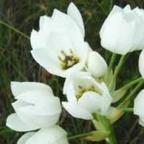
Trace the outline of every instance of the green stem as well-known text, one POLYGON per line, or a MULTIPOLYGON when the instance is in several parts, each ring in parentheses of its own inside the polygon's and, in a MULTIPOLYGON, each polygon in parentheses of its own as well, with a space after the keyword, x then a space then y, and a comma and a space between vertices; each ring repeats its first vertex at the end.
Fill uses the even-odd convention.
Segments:
MULTIPOLYGON (((99 122, 100 122, 102 126, 101 129, 106 131, 110 133, 108 137, 106 139, 106 143, 109 144, 117 144, 117 142, 114 131, 113 130, 112 124, 110 122, 106 117, 99 115, 95 115, 94 118, 95 119, 99 122)), ((97 125, 94 126, 97 128, 97 125)))
POLYGON ((116 68, 114 73, 114 77, 115 79, 120 71, 125 59, 125 55, 122 55, 120 59, 119 63, 116 68))
POLYGON ((133 108, 125 108, 121 109, 122 111, 127 112, 133 112, 133 108))
POLYGON ((125 55, 122 55, 117 66, 116 66, 112 80, 112 82, 110 84, 110 89, 113 89, 114 84, 117 77, 120 71, 125 59, 125 55))
POLYGON ((114 131, 112 125, 110 124, 109 126, 110 134, 108 138, 106 139, 106 143, 109 144, 117 144, 117 143, 114 131))
POLYGON ((78 134, 73 136, 69 136, 68 139, 69 140, 77 139, 80 138, 88 136, 92 135, 91 134, 91 132, 87 132, 87 133, 78 134))
POLYGON ((143 80, 143 78, 141 77, 139 78, 138 78, 127 84, 120 88, 119 90, 123 90, 131 88, 132 86, 139 82, 143 80))
POLYGON ((111 57, 111 59, 109 65, 109 69, 111 70, 114 64, 116 58, 116 54, 113 53, 111 57))
POLYGON ((141 87, 144 83, 144 81, 141 81, 130 93, 126 98, 119 106, 119 108, 123 108, 126 104, 129 105, 126 103, 129 103, 130 99, 134 98, 133 97, 141 87))
POLYGON ((8 24, 3 21, 0 20, 0 24, 1 24, 10 29, 19 34, 27 39, 30 39, 29 36, 28 36, 24 33, 20 31, 14 27, 8 24))

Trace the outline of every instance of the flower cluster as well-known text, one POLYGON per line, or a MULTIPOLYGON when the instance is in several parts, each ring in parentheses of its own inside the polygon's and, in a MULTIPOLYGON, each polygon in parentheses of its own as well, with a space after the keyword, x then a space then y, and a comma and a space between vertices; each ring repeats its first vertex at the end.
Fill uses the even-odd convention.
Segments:
MULTIPOLYGON (((30 38, 32 49, 31 53, 36 62, 38 63, 50 73, 65 79, 63 90, 63 94, 66 95, 67 101, 63 101, 62 105, 65 110, 74 117, 86 120, 91 120, 94 124, 96 131, 94 131, 94 137, 84 137, 88 140, 97 141, 105 139, 112 144, 113 142, 111 138, 111 130, 109 126, 121 117, 124 113, 124 109, 128 108, 132 94, 129 89, 144 79, 140 78, 118 89, 116 86, 116 79, 126 54, 138 50, 144 49, 144 10, 137 8, 131 10, 130 6, 127 6, 123 9, 115 5, 106 19, 100 31, 101 45, 106 49, 114 53, 122 55, 122 56, 118 65, 113 71, 113 67, 114 55, 109 66, 102 56, 91 48, 89 44, 85 40, 85 31, 83 19, 77 7, 72 3, 70 3, 67 10, 67 14, 55 9, 51 17, 47 16, 41 16, 39 22, 39 31, 32 30, 30 38), (128 95, 125 99, 125 95, 128 95), (115 103, 121 101, 121 103, 115 103)), ((58 97, 54 96, 52 89, 48 85, 34 82, 11 82, 11 89, 16 101, 12 105, 15 111, 16 112, 7 117, 7 126, 12 129, 21 132, 28 132, 19 139, 18 144, 68 144, 67 134, 61 127, 57 125, 62 111, 60 100, 58 97)), ((144 127, 144 113, 143 109, 144 103, 144 89, 138 95, 134 103, 134 114, 140 116, 140 124, 144 127)), ((139 70, 143 78, 144 76, 144 50, 140 53, 139 64, 139 70)))

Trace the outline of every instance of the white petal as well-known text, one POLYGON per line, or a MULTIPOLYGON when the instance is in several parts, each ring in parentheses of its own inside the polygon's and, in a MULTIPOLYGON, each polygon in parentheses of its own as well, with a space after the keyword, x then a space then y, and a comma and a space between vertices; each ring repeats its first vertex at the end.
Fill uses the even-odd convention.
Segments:
POLYGON ((66 137, 66 133, 61 127, 57 126, 54 126, 48 129, 42 129, 34 134, 33 136, 29 138, 25 144, 58 144, 56 143, 63 144, 68 144, 67 138, 66 137))
POLYGON ((39 22, 39 29, 43 30, 50 29, 52 25, 52 18, 45 15, 43 16, 41 16, 39 22))
POLYGON ((111 101, 111 99, 109 99, 109 96, 98 95, 97 93, 93 92, 85 92, 80 99, 79 98, 78 104, 88 110, 91 114, 95 112, 100 112, 102 114, 106 114, 108 111, 110 107, 111 101))
POLYGON ((37 62, 50 73, 54 75, 59 75, 57 76, 65 77, 64 73, 63 72, 60 67, 60 66, 56 60, 55 60, 51 57, 49 57, 49 54, 44 50, 36 49, 38 50, 35 50, 31 51, 32 55, 36 62, 37 62))
POLYGON ((144 90, 141 90, 137 96, 134 101, 134 114, 141 116, 144 116, 144 90))
POLYGON ((83 107, 88 110, 91 114, 96 112, 100 110, 101 100, 101 96, 96 93, 92 92, 85 92, 78 101, 78 104, 82 107, 83 107))
POLYGON ((82 32, 83 36, 85 36, 85 34, 84 23, 81 15, 79 10, 78 9, 75 5, 75 4, 71 2, 68 7, 67 14, 68 12, 68 15, 72 17, 78 25, 80 28, 82 32))
POLYGON ((66 14, 59 11, 60 10, 55 9, 52 16, 53 20, 60 25, 61 25, 61 29, 62 28, 64 27, 66 31, 70 33, 71 35, 75 34, 75 36, 81 39, 83 39, 83 34, 82 34, 80 29, 76 22, 75 22, 73 18, 68 15, 66 15, 66 14))
POLYGON ((55 9, 53 13, 52 19, 53 17, 54 21, 54 22, 58 24, 59 29, 63 30, 64 32, 65 30, 65 35, 62 35, 67 37, 70 38, 71 41, 74 49, 81 49, 83 46, 84 40, 83 36, 79 27, 71 17, 55 9))
POLYGON ((75 88, 73 83, 70 78, 67 77, 64 84, 63 90, 63 94, 66 94, 68 101, 71 102, 76 103, 77 101, 77 99, 75 95, 75 88))
MULTIPOLYGON (((119 6, 114 5, 113 9, 111 11, 105 21, 108 19, 112 18, 110 17, 117 13, 121 13, 122 12, 122 8, 118 7, 119 6)), ((106 26, 106 22, 104 22, 104 25, 103 23, 102 27, 100 31, 100 35, 102 35, 104 31, 106 26)))
POLYGON ((34 30, 33 29, 30 36, 30 40, 32 48, 35 49, 39 48, 42 49, 45 47, 46 47, 46 42, 44 38, 45 34, 43 31, 43 36, 41 33, 34 30))
POLYGON ((46 127, 50 127, 52 125, 56 124, 60 116, 61 110, 60 102, 58 98, 48 99, 42 99, 45 98, 41 96, 41 99, 39 99, 39 104, 36 98, 35 100, 36 95, 33 96, 33 98, 29 99, 29 95, 30 96, 32 97, 30 93, 26 95, 28 96, 26 98, 26 96, 18 101, 12 104, 14 108, 20 119, 26 123, 30 123, 33 122, 32 124, 40 128, 46 127), (45 102, 41 102, 44 100, 46 100, 45 102), (29 103, 25 102, 28 101, 29 101, 29 103), (31 104, 30 102, 31 100, 31 104))
POLYGON ((88 52, 92 52, 93 51, 91 47, 88 42, 85 42, 85 46, 86 48, 87 46, 88 52))
POLYGON ((143 117, 141 118, 140 116, 139 120, 139 124, 144 127, 144 118, 143 117))
POLYGON ((121 13, 122 12, 122 8, 116 5, 114 5, 113 8, 110 13, 109 16, 111 16, 117 13, 121 13))
POLYGON ((128 12, 126 13, 131 12, 131 8, 130 5, 126 5, 124 9, 124 12, 128 12))
POLYGON ((140 55, 139 58, 139 71, 143 78, 144 78, 144 50, 143 50, 140 55))
POLYGON ((51 93, 51 95, 53 94, 52 89, 47 85, 41 83, 35 82, 13 82, 15 81, 11 82, 11 88, 12 92, 15 97, 15 98, 19 95, 26 92, 31 91, 38 91, 45 94, 46 93, 51 93))
POLYGON ((94 52, 90 52, 88 58, 87 67, 88 65, 88 70, 92 75, 96 77, 100 77, 104 75, 106 73, 107 69, 107 64, 103 57, 98 53, 93 51, 94 52))
POLYGON ((17 114, 14 113, 14 114, 9 115, 6 122, 7 127, 8 127, 16 131, 23 132, 28 131, 35 130, 39 127, 34 126, 32 123, 28 124, 23 122, 24 121, 21 121, 17 115, 17 114))
POLYGON ((88 120, 92 119, 92 115, 84 108, 79 106, 78 104, 67 102, 63 102, 62 104, 66 111, 67 111, 74 117, 82 119, 88 120))
POLYGON ((18 140, 17 144, 26 144, 27 140, 35 134, 35 132, 30 132, 25 134, 18 140))

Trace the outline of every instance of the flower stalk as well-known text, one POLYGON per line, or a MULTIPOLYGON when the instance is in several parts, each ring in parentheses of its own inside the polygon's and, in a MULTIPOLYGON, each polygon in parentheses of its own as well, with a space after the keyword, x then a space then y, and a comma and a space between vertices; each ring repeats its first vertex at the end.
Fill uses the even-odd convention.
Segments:
POLYGON ((141 81, 141 82, 137 84, 137 85, 130 93, 126 98, 119 106, 119 108, 123 108, 122 107, 129 104, 130 100, 131 98, 132 100, 132 98, 138 91, 144 83, 144 81, 141 81))
POLYGON ((109 132, 109 134, 106 139, 105 139, 107 144, 117 144, 117 142, 113 128, 109 120, 104 116, 96 114, 94 114, 94 117, 95 121, 98 121, 98 123, 95 122, 94 125, 96 128, 96 129, 100 129, 100 128, 105 131, 109 132), (98 124, 99 122, 99 126, 98 124))
POLYGON ((114 64, 116 58, 116 54, 114 52, 111 57, 111 59, 109 65, 109 70, 111 70, 114 64))
POLYGON ((118 75, 120 71, 125 60, 125 55, 122 55, 116 68, 115 69, 114 74, 112 80, 112 82, 110 84, 110 89, 112 90, 114 87, 115 82, 118 75))

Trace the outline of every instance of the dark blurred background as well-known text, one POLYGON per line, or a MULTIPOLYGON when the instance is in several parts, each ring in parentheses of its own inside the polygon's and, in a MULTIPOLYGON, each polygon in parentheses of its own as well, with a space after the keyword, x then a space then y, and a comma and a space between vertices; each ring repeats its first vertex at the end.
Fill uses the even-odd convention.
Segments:
MULTIPOLYGON (((61 91, 63 80, 54 76, 53 77, 49 74, 36 63, 33 59, 30 53, 31 48, 30 43, 28 38, 33 28, 38 29, 39 16, 44 15, 51 15, 54 8, 56 8, 65 12, 69 3, 72 1, 69 0, 0 0, 0 144, 15 144, 17 140, 21 134, 15 132, 5 127, 5 122, 8 115, 13 112, 11 105, 13 98, 10 89, 10 81, 38 81, 50 84, 54 88, 55 94, 61 97, 61 99, 65 99, 62 95, 61 91), (19 34, 20 32, 25 34, 19 34), (18 33, 15 31, 19 30, 18 33)), ((80 10, 84 20, 86 31, 86 39, 94 50, 98 51, 104 56, 107 61, 109 61, 111 54, 100 47, 99 31, 102 24, 114 4, 124 7, 126 4, 130 4, 133 8, 137 6, 143 9, 144 5, 144 0, 79 0, 75 0, 74 2, 80 10)), ((137 123, 137 118, 127 113, 122 119, 117 122, 114 126, 116 131, 118 142, 120 144, 144 144, 144 130, 137 123)), ((68 130, 70 134, 80 133, 87 131, 91 128, 91 123, 83 121, 74 119, 64 113, 61 119, 60 124, 68 130)), ((123 70, 119 80, 121 83, 127 76, 130 80, 132 76, 137 74, 137 61, 139 53, 131 54, 133 58, 127 59, 126 65, 128 68, 127 70, 123 70)), ((69 142, 72 144, 89 144, 87 143, 81 140, 78 140, 69 142)))

